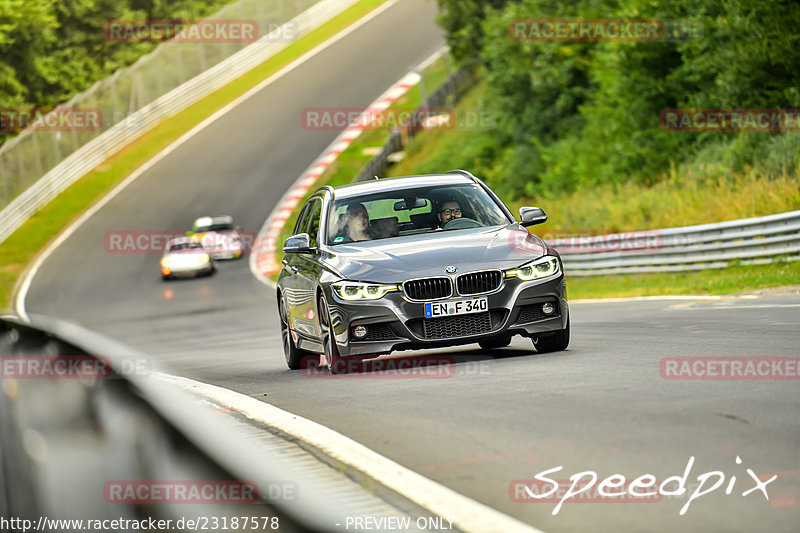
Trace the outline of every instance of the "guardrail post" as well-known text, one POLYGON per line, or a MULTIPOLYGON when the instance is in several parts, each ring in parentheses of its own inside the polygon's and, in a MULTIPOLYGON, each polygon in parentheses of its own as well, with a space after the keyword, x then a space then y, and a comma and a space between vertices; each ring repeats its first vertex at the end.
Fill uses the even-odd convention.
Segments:
MULTIPOLYGON (((0 181, 2 184, 2 190, 3 194, 2 198, 2 202, 0 205, 6 205, 10 200, 10 194, 8 184, 8 180, 4 179, 0 179, 0 181)), ((3 154, 0 152, 0 176, 4 176, 3 154)))
POLYGON ((423 75, 422 77, 422 72, 414 71, 419 75, 420 79, 419 85, 421 106, 424 108, 428 108, 428 100, 425 82, 423 75))
POLYGON ((38 136, 39 131, 35 131, 31 137, 34 149, 35 155, 34 159, 36 167, 36 171, 38 175, 43 175, 43 165, 41 157, 41 153, 38 136))

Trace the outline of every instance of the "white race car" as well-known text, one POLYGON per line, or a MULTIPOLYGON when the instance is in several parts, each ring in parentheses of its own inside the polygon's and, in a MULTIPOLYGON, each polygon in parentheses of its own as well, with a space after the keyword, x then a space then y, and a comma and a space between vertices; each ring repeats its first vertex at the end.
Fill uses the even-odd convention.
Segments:
POLYGON ((241 257, 243 253, 242 234, 240 228, 234 225, 232 216, 226 215, 215 217, 206 216, 196 219, 188 235, 200 241, 214 259, 231 259, 241 257))
POLYGON ((212 275, 216 270, 214 260, 206 251, 201 242, 192 237, 177 237, 169 240, 165 248, 161 261, 161 273, 164 280, 180 277, 192 277, 200 275, 212 275))

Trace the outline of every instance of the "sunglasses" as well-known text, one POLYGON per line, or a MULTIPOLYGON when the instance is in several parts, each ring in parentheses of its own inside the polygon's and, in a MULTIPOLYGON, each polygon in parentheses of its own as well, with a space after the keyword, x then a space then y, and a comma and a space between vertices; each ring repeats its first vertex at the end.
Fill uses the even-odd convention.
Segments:
POLYGON ((460 215, 462 214, 462 210, 458 208, 454 208, 456 209, 445 209, 440 211, 439 213, 446 215, 460 215))

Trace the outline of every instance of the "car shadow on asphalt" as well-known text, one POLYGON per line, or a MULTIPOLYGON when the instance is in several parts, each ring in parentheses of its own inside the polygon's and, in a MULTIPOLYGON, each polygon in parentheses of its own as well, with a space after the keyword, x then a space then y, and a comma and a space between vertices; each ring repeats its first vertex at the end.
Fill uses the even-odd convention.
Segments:
POLYGON ((538 359, 549 354, 541 354, 532 349, 522 349, 511 346, 497 349, 463 349, 456 351, 445 348, 405 354, 401 352, 370 359, 358 358, 344 358, 338 364, 338 370, 335 375, 330 372, 326 365, 313 356, 305 360, 299 372, 305 377, 422 377, 451 377, 455 375, 481 375, 494 361, 525 357, 538 359))

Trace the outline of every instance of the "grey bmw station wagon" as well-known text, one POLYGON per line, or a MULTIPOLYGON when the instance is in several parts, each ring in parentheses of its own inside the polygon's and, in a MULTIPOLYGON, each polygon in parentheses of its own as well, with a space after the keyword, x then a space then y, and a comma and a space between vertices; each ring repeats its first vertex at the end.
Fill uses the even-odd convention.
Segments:
POLYGON ((336 187, 325 186, 315 191, 302 209, 292 235, 284 244, 285 257, 276 287, 284 353, 289 369, 299 369, 305 357, 323 353, 329 369, 335 373, 348 358, 365 359, 398 350, 430 348, 475 343, 487 350, 507 346, 515 334, 531 338, 538 353, 566 350, 570 336, 569 310, 562 262, 557 252, 525 228, 548 220, 543 210, 535 207, 521 207, 519 221, 486 184, 464 170, 442 174, 382 179, 336 187))

